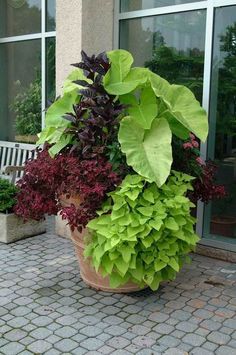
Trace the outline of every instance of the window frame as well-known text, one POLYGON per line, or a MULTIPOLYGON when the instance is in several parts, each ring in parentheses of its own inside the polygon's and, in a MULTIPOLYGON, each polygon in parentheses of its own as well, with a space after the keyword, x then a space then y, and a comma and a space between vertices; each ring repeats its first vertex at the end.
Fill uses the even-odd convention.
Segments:
POLYGON ((0 37, 0 44, 11 43, 26 41, 38 39, 41 40, 41 125, 43 129, 45 126, 45 121, 46 99, 46 46, 46 42, 47 38, 56 38, 56 31, 47 31, 47 25, 46 21, 47 17, 47 0, 41 0, 41 32, 30 34, 14 36, 6 37, 0 37))
MULTIPOLYGON (((236 6, 236 0, 211 0, 197 1, 193 3, 189 3, 176 5, 171 5, 163 7, 125 12, 120 12, 120 0, 114 0, 114 21, 113 38, 114 48, 119 48, 119 34, 120 24, 122 20, 126 20, 145 17, 163 15, 173 14, 201 10, 206 10, 206 20, 205 43, 204 71, 203 80, 203 86, 202 105, 209 115, 210 103, 211 84, 212 72, 213 48, 214 32, 214 19, 215 9, 221 7, 236 6)), ((217 247, 217 248, 236 252, 236 245, 221 241, 208 239, 203 237, 204 209, 204 203, 198 201, 197 210, 197 218, 196 233, 202 237, 200 243, 200 244, 204 245, 217 247)), ((201 155, 203 159, 207 158, 208 141, 201 144, 201 155)))

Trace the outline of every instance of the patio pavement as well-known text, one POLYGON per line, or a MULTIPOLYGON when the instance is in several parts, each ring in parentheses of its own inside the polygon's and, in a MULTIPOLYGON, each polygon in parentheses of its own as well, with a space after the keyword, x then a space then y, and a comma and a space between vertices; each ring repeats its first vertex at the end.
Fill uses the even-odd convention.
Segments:
POLYGON ((196 255, 193 258, 192 264, 185 267, 174 282, 165 284, 156 292, 144 291, 130 295, 110 294, 89 289, 80 279, 76 258, 70 241, 50 233, 31 238, 9 245, 0 245, 0 354, 8 355, 21 354, 44 354, 48 355, 67 354, 117 354, 124 355, 129 354, 206 355, 215 354, 232 355, 236 354, 236 265, 196 255))

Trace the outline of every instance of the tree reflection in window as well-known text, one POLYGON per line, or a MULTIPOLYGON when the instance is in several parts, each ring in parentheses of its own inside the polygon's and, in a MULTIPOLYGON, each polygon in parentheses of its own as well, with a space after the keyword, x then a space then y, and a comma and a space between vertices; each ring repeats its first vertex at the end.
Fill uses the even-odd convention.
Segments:
POLYGON ((199 50, 198 48, 188 49, 187 51, 179 50, 173 47, 166 46, 164 38, 159 30, 158 32, 154 33, 153 40, 153 51, 151 60, 145 62, 145 66, 147 67, 162 77, 168 80, 170 83, 184 85, 191 89, 194 93, 197 99, 201 102, 202 98, 203 81, 204 63, 204 51, 199 50))

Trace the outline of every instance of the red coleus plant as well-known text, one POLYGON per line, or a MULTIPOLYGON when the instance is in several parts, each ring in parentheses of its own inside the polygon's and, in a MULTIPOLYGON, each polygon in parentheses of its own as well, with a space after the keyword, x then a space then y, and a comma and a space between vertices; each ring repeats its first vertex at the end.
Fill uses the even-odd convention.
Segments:
POLYGON ((184 142, 178 139, 173 139, 173 151, 174 159, 173 168, 193 176, 197 178, 193 182, 194 191, 192 192, 190 197, 193 202, 201 201, 207 203, 212 200, 217 199, 224 198, 226 195, 226 191, 224 186, 216 183, 217 165, 213 162, 209 160, 205 162, 200 156, 199 144, 194 135, 190 133, 190 136, 188 140, 184 142))
POLYGON ((30 160, 26 163, 24 176, 18 183, 20 191, 17 197, 18 202, 15 207, 15 213, 26 220, 31 218, 37 220, 42 219, 46 213, 51 215, 61 211, 62 217, 67 219, 72 228, 78 227, 80 229, 96 216, 96 212, 101 206, 108 192, 114 190, 121 180, 117 173, 113 172, 111 164, 103 157, 97 156, 90 160, 81 160, 76 156, 67 151, 60 154, 53 158, 49 155, 47 149, 38 152, 38 157, 34 160, 30 160), (79 195, 81 203, 78 209, 73 204, 69 207, 63 207, 60 203, 60 195, 65 195, 69 198, 70 196, 79 195))
POLYGON ((201 164, 200 162, 202 169, 201 177, 200 175, 193 183, 194 191, 193 191, 191 196, 193 200, 195 203, 199 200, 205 203, 207 203, 212 200, 224 198, 227 194, 224 185, 216 184, 215 181, 216 174, 217 170, 217 166, 211 161, 207 161, 203 166, 201 161, 201 164))

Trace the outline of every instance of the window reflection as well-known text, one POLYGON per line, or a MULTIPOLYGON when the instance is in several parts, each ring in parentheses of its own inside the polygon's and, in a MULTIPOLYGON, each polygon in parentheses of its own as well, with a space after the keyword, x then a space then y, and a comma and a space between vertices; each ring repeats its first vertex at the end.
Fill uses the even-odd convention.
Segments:
POLYGON ((52 38, 47 38, 46 43, 46 107, 50 106, 50 105, 55 99, 55 39, 54 37, 52 38))
POLYGON ((32 142, 36 139, 35 135, 41 130, 41 71, 40 67, 41 55, 41 45, 40 40, 32 40, 28 41, 2 44, 0 46, 0 92, 2 93, 0 96, 0 140, 28 142, 32 142))
POLYGON ((7 37, 28 34, 41 32, 41 0, 0 0, 0 37, 7 37))
POLYGON ((192 90, 199 101, 202 99, 204 60, 205 34, 205 10, 167 15, 156 16, 140 19, 135 19, 122 21, 121 28, 120 43, 120 47, 129 50, 134 55, 135 65, 140 66, 144 65, 159 75, 165 78, 172 83, 182 84, 187 86, 192 90))
POLYGON ((212 83, 211 88, 210 117, 210 131, 208 149, 208 158, 215 159, 219 166, 218 175, 219 182, 225 184, 228 195, 223 201, 216 201, 206 208, 205 217, 205 236, 222 241, 236 242, 236 226, 236 6, 222 8, 216 9, 215 16, 214 48, 213 53, 212 83))
POLYGON ((199 1, 207 1, 205 0, 121 0, 120 6, 121 10, 121 12, 140 10, 144 9, 148 9, 173 5, 177 5, 181 4, 192 3, 199 1))
POLYGON ((46 3, 47 3, 46 24, 46 30, 49 31, 54 31, 56 26, 55 25, 55 19, 56 5, 55 0, 47 0, 46 3))

